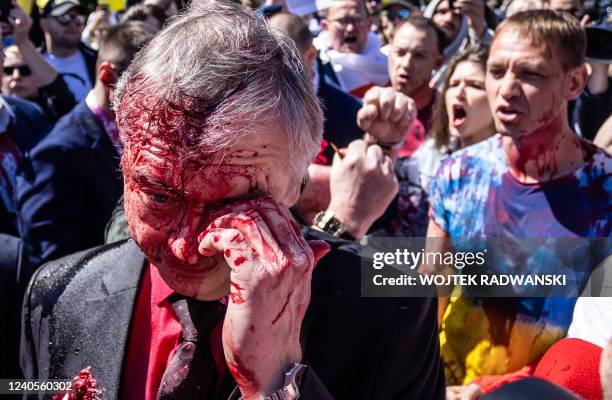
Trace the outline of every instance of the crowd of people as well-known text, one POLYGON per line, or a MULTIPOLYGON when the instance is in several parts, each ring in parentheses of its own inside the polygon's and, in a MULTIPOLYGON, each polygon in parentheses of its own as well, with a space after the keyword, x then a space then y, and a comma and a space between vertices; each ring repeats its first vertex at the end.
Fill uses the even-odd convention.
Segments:
MULTIPOLYGON (((0 106, 0 299, 6 326, 0 338, 0 379, 73 380, 76 390, 52 393, 25 392, 24 398, 82 399, 450 399, 612 399, 612 244, 612 3, 608 0, 365 0, 331 0, 303 16, 291 0, 193 0, 189 3, 163 0, 128 1, 123 9, 73 0, 48 0, 45 5, 14 0, 0 14, 3 37, 0 106), (368 267, 368 241, 387 238, 424 238, 427 251, 474 251, 464 240, 501 237, 515 244, 498 249, 505 261, 489 267, 488 274, 508 274, 524 263, 529 273, 571 272, 580 291, 563 296, 477 297, 455 288, 424 288, 424 296, 368 297, 362 294, 362 269, 368 267), (549 247, 528 244, 543 239, 549 247)), ((424 263, 411 276, 452 273, 453 266, 424 263)))

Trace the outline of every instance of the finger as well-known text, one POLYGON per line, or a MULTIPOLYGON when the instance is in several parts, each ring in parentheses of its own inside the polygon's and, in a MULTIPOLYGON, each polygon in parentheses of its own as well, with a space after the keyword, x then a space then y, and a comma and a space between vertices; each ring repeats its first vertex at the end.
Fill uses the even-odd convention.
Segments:
POLYGON ((376 106, 378 109, 379 103, 380 93, 384 89, 378 86, 374 86, 368 90, 364 96, 363 101, 364 106, 367 105, 371 105, 369 104, 376 106))
POLYGON ((383 174, 387 175, 394 174, 394 166, 392 161, 390 157, 388 156, 384 156, 384 159, 381 166, 383 174))
POLYGON ((359 158, 366 154, 367 147, 368 147, 365 141, 360 139, 358 139, 351 142, 347 148, 345 159, 354 158, 359 158))
POLYGON ((391 114, 389 118, 389 121, 394 124, 399 122, 403 117, 405 113, 409 111, 408 106, 408 100, 406 96, 398 94, 395 98, 395 103, 391 114))
POLYGON ((252 250, 245 241, 241 232, 235 229, 229 229, 215 228, 206 232, 202 238, 199 245, 198 250, 203 256, 212 256, 222 253, 230 268, 234 271, 247 261, 254 259, 254 254, 252 250))
POLYGON ((406 106, 406 111, 403 115, 398 124, 398 127, 403 131, 407 131, 411 127, 414 122, 416 118, 416 108, 413 100, 408 98, 406 106))
POLYGON ((313 252, 315 259, 315 267, 323 257, 331 250, 331 246, 326 242, 322 240, 312 240, 307 242, 313 252))
POLYGON ((247 245, 252 249, 258 257, 275 265, 283 260, 277 260, 282 254, 272 234, 259 213, 251 207, 245 207, 241 204, 233 204, 223 207, 225 214, 215 219, 200 236, 205 236, 208 231, 216 228, 231 229, 235 229, 241 232, 247 245))
POLYGON ((381 92, 379 103, 379 109, 380 118, 384 121, 388 120, 393 110, 396 95, 393 89, 388 88, 388 89, 381 92))
POLYGON ((360 128, 365 131, 369 129, 373 122, 379 115, 379 108, 372 104, 367 104, 362 107, 358 112, 357 117, 357 123, 360 128))
POLYGON ((374 161, 377 164, 381 164, 384 160, 384 154, 380 146, 376 145, 372 145, 367 148, 367 156, 368 160, 374 161))

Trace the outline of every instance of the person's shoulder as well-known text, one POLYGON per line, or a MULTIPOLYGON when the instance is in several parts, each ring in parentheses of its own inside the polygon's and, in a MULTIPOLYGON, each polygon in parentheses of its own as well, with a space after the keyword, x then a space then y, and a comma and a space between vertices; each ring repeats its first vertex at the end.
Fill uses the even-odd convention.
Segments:
POLYGON ((118 262, 125 259, 135 251, 135 244, 131 239, 78 252, 47 263, 40 267, 32 277, 28 287, 29 308, 33 309, 38 306, 51 307, 58 301, 67 290, 77 290, 86 291, 102 278, 104 274, 117 267, 118 262))
POLYGON ((581 141, 583 153, 585 156, 585 164, 578 170, 576 175, 581 186, 587 186, 592 184, 597 181, 602 182, 607 182, 607 191, 612 192, 612 185, 609 183, 612 178, 612 156, 605 150, 587 141, 581 141))
POLYGON ((82 54, 89 58, 97 58, 98 52, 95 50, 89 47, 85 44, 81 42, 80 44, 79 42, 79 49, 82 54))
POLYGON ((81 147, 90 145, 84 132, 80 132, 85 122, 93 117, 87 106, 84 102, 79 103, 68 113, 59 119, 46 137, 33 149, 32 154, 34 154, 51 149, 59 148, 61 149, 81 147))
POLYGON ((44 118, 44 113, 42 109, 35 103, 31 101, 13 96, 1 95, 6 102, 14 111, 27 114, 35 117, 44 118))

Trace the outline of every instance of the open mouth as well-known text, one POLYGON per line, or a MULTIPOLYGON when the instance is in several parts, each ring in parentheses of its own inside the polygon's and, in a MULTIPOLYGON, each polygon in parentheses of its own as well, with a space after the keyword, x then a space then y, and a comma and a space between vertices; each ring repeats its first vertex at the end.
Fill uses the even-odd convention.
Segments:
POLYGON ((344 36, 344 43, 347 44, 355 44, 357 41, 357 36, 354 35, 344 36))
POLYGON ((521 113, 513 107, 509 106, 498 106, 496 109, 496 115, 499 119, 501 121, 505 123, 511 123, 515 122, 519 117, 521 113))
POLYGON ((463 106, 459 104, 456 104, 452 106, 452 126, 454 127, 458 127, 462 125, 466 120, 467 116, 467 112, 463 106))

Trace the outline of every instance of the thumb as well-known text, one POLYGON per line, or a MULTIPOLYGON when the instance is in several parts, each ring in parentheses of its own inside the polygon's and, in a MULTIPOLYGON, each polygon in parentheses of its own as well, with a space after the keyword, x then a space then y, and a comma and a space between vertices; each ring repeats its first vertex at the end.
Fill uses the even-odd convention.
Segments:
POLYGON ((313 268, 317 265, 322 258, 331 250, 331 246, 326 242, 322 240, 312 240, 307 242, 311 248, 314 254, 315 260, 313 268))

